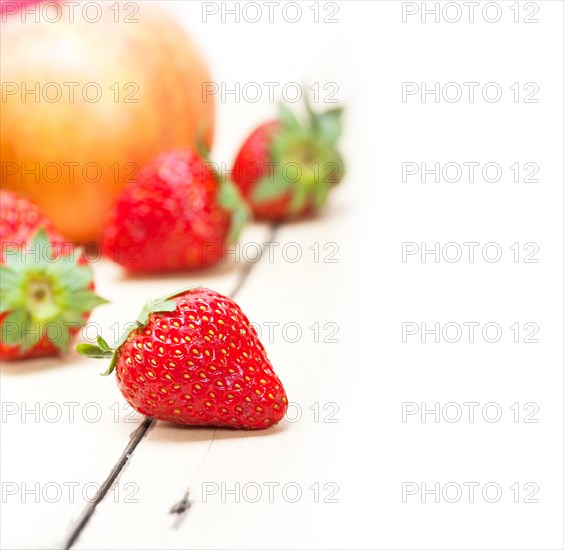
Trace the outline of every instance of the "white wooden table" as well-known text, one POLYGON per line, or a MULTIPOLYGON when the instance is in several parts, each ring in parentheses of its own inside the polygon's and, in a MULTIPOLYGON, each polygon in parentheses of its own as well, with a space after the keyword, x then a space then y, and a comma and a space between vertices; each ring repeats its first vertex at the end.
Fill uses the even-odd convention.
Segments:
MULTIPOLYGON (((112 379, 99 376, 104 364, 70 353, 67 358, 0 366, 0 396, 3 404, 0 449, 3 498, 0 522, 1 548, 149 549, 226 548, 562 548, 562 148, 562 2, 538 2, 540 23, 533 25, 511 23, 510 2, 500 2, 503 17, 498 25, 484 21, 478 10, 475 23, 421 23, 421 12, 402 23, 402 1, 339 1, 338 24, 314 24, 314 2, 305 2, 301 22, 223 23, 216 14, 203 23, 203 4, 221 8, 222 3, 163 2, 185 24, 208 57, 216 83, 311 82, 338 83, 338 100, 348 108, 343 149, 348 166, 347 177, 320 218, 282 226, 251 225, 243 232, 239 258, 202 273, 129 278, 117 267, 104 261, 95 264, 98 292, 112 301, 91 316, 109 339, 112 325, 133 319, 146 299, 191 284, 202 284, 231 295, 262 331, 262 339, 292 403, 286 419, 271 430, 256 432, 183 428, 131 414, 112 379), (508 95, 511 83, 539 82, 542 100, 539 104, 444 102, 402 101, 402 82, 455 81, 499 81, 508 95), (505 175, 497 184, 402 181, 402 162, 500 162, 505 175), (402 343, 402 323, 469 322, 498 322, 506 335, 500 342, 422 343, 420 335, 402 343), (468 242, 499 242, 506 256, 499 263, 402 260, 402 243, 468 242), (477 420, 452 422, 401 416, 406 404, 436 404, 478 402, 477 420), (534 161, 541 167, 539 184, 513 183, 509 165, 534 161), (513 263, 509 246, 530 241, 540 244, 539 264, 513 263), (540 327, 538 344, 514 343, 509 325, 535 321, 540 327), (479 483, 475 499, 446 500, 440 489, 449 484, 479 483), (510 405, 536 403, 538 423, 514 422, 510 405), (487 402, 497 402, 504 412, 501 422, 486 423, 480 413, 487 402), (481 496, 485 484, 497 483, 504 493, 494 504, 481 496), (527 482, 538 486, 537 502, 528 503, 527 482), (424 483, 440 490, 423 501, 424 483), (250 262, 258 244, 264 250, 260 262, 250 262), (405 499, 405 483, 418 492, 405 499)), ((268 100, 256 102, 219 101, 215 159, 231 161, 244 134, 276 111, 268 100)))
MULTIPOLYGON (((347 216, 328 214, 318 221, 277 228, 266 225, 250 226, 245 232, 238 257, 205 273, 158 278, 127 278, 117 267, 103 260, 95 265, 99 292, 113 302, 95 312, 85 335, 93 337, 99 329, 110 338, 112 325, 135 317, 141 295, 149 297, 190 284, 204 284, 235 298, 261 330, 271 358, 293 401, 287 420, 271 430, 256 432, 184 428, 160 422, 150 422, 127 407, 112 378, 99 377, 103 365, 72 353, 63 360, 51 359, 2 365, 2 468, 6 506, 2 506, 3 547, 55 548, 73 542, 75 548, 102 548, 116 544, 124 548, 230 546, 234 545, 261 546, 272 536, 272 514, 280 506, 288 507, 293 523, 310 522, 334 504, 319 505, 315 500, 339 500, 339 486, 331 452, 333 439, 339 440, 340 388, 331 377, 337 374, 340 357, 339 291, 342 287, 342 263, 338 262, 339 217, 344 224, 347 216), (236 541, 234 532, 217 528, 218 516, 229 517, 231 522, 251 525, 255 542, 236 541), (316 237, 322 233, 321 260, 331 253, 334 263, 316 263, 316 237), (183 513, 171 513, 171 509, 188 495, 189 506, 183 513), (327 303, 325 289, 329 284, 336 289, 335 299, 327 303), (304 461, 316 463, 315 471, 303 470, 304 461), (296 504, 283 503, 297 498, 296 490, 303 493, 296 504), (263 253, 260 261, 250 261, 260 249, 263 253), (294 259, 299 252, 303 258, 293 263, 282 258, 294 259), (336 243, 324 252, 323 242, 336 243), (103 498, 100 488, 110 486, 103 498), (122 536, 131 530, 132 538, 122 536)), ((291 540, 292 533, 277 533, 277 541, 291 540)))

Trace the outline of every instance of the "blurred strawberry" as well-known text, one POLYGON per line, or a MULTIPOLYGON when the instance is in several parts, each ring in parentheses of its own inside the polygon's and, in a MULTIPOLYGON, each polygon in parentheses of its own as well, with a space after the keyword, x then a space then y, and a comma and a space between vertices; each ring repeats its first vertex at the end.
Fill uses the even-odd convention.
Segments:
POLYGON ((264 123, 255 129, 243 144, 236 158, 233 168, 233 179, 249 202, 256 217, 261 219, 280 220, 302 216, 321 208, 326 202, 330 189, 342 180, 344 173, 344 163, 336 148, 341 132, 341 108, 335 108, 320 114, 314 114, 306 98, 306 106, 308 113, 308 124, 302 124, 286 106, 281 103, 279 119, 264 123))
MULTIPOLYGON (((27 7, 36 4, 46 1, 47 0, 0 0, 0 16, 11 15, 17 13, 27 7)), ((51 3, 58 3, 59 0, 55 0, 51 3)))
POLYGON ((12 192, 4 190, 0 190, 0 237, 2 241, 2 247, 0 251, 0 263, 5 263, 5 256, 6 252, 26 243, 31 235, 36 232, 41 228, 45 229, 52 240, 62 239, 53 226, 50 219, 45 216, 34 203, 25 198, 12 192))
POLYGON ((248 217, 248 210, 236 187, 230 181, 222 181, 203 157, 190 149, 181 149, 165 153, 139 172, 137 180, 126 187, 109 214, 102 239, 102 247, 107 256, 131 271, 164 271, 201 268, 219 261, 224 254, 226 245, 236 240, 248 217))
POLYGON ((68 242, 54 229, 51 223, 32 202, 2 189, 0 193, 0 236, 1 240, 0 263, 0 356, 4 359, 19 359, 53 355, 66 351, 73 336, 86 322, 92 309, 106 301, 94 294, 93 274, 87 260, 73 244, 68 242))

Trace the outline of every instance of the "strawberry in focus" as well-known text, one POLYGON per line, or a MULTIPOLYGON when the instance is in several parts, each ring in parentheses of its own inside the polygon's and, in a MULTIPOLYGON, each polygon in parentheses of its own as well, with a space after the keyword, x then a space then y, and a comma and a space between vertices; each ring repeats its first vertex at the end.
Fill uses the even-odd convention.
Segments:
POLYGON ((86 322, 93 308, 107 302, 94 293, 93 272, 86 259, 74 245, 68 242, 55 230, 50 222, 32 202, 11 192, 2 190, 0 194, 0 236, 1 240, 0 263, 0 358, 10 360, 56 355, 66 351, 73 337, 86 322))
POLYGON ((237 304, 227 297, 206 288, 194 288, 150 302, 146 305, 132 330, 124 334, 114 351, 101 337, 97 345, 81 344, 76 347, 79 352, 92 358, 112 357, 106 375, 115 369, 118 386, 125 398, 134 409, 151 418, 189 425, 206 425, 250 429, 265 428, 278 422, 284 417, 288 402, 283 386, 275 373, 255 330, 237 304))
POLYGON ((204 158, 190 149, 179 149, 162 154, 152 163, 141 170, 136 181, 126 187, 109 214, 102 239, 102 248, 106 255, 130 271, 154 272, 201 268, 217 262, 223 257, 225 246, 236 240, 248 217, 248 208, 234 185, 229 181, 222 181, 204 158))
POLYGON ((344 173, 344 162, 336 148, 341 132, 341 108, 331 109, 321 114, 314 113, 306 98, 308 124, 302 124, 286 106, 281 103, 279 118, 261 125, 253 131, 243 144, 233 165, 233 179, 251 206, 254 216, 260 219, 279 220, 301 217, 318 210, 326 203, 330 189, 342 180, 344 173))

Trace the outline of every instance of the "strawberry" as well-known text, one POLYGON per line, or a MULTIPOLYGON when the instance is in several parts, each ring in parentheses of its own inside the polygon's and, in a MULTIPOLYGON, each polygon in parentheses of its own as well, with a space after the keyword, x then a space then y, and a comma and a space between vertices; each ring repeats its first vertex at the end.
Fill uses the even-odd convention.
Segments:
POLYGON ((341 132, 341 109, 335 108, 320 114, 314 114, 306 98, 306 106, 308 113, 308 124, 303 125, 285 105, 281 104, 279 118, 261 125, 254 130, 242 145, 232 169, 233 179, 249 202, 255 216, 260 219, 281 220, 303 216, 320 208, 326 203, 330 189, 342 180, 344 173, 344 163, 336 148, 341 132))
MULTIPOLYGON (((45 0, 0 0, 0 16, 9 15, 16 13, 19 11, 29 7, 33 5, 45 0)), ((33 17, 33 13, 30 9, 30 17, 33 17)))
POLYGON ((205 287, 186 290, 149 302, 143 309, 133 328, 123 335, 114 351, 101 337, 97 345, 81 344, 76 347, 79 352, 90 357, 111 357, 111 363, 105 374, 110 374, 115 368, 118 386, 125 398, 134 409, 149 417, 187 425, 209 425, 248 429, 265 428, 280 421, 284 416, 287 406, 286 394, 252 325, 236 303, 227 297, 205 287))
POLYGON ((5 254, 10 247, 8 243, 18 246, 25 244, 28 240, 31 234, 35 233, 38 229, 43 228, 48 232, 50 238, 54 240, 62 239, 55 230, 49 218, 43 214, 37 206, 27 199, 10 191, 4 190, 0 190, 0 234, 2 241, 2 248, 0 251, 0 263, 5 263, 5 254))
POLYGON ((0 357, 10 360, 55 355, 67 350, 71 339, 86 322, 93 307, 107 302, 93 293, 93 273, 84 256, 70 243, 66 242, 47 219, 33 203, 8 191, 0 191, 0 232, 1 238, 0 267, 0 357))
POLYGON ((137 181, 131 183, 124 191, 110 212, 102 239, 102 248, 107 255, 131 271, 164 271, 201 268, 218 261, 222 258, 225 246, 235 240, 247 219, 247 208, 234 185, 228 181, 221 181, 205 159, 190 148, 166 152, 139 172, 137 181))

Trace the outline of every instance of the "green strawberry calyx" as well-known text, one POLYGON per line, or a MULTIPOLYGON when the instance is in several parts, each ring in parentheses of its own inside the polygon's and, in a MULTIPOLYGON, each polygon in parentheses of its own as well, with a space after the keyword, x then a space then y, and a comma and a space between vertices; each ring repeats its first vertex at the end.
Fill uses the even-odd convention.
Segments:
POLYGON ((197 138, 197 148, 199 153, 204 160, 206 164, 214 173, 219 183, 218 201, 221 207, 230 213, 231 219, 229 228, 226 240, 227 244, 232 244, 237 241, 242 230, 251 217, 251 209, 242 195, 239 189, 232 180, 225 175, 219 173, 216 167, 218 165, 210 160, 210 154, 203 141, 202 135, 197 138))
POLYGON ((81 354, 90 358, 112 358, 107 369, 102 375, 107 376, 114 371, 119 350, 133 332, 146 326, 149 320, 150 315, 156 313, 163 313, 175 311, 177 306, 176 302, 173 298, 190 291, 196 287, 189 287, 165 296, 147 302, 134 322, 129 324, 129 328, 124 331, 114 348, 110 347, 106 341, 99 335, 97 339, 97 345, 86 343, 78 344, 75 349, 81 354))
POLYGON ((305 105, 307 113, 307 124, 302 124, 291 110, 282 102, 279 106, 279 119, 281 126, 276 132, 269 146, 269 155, 273 168, 255 186, 252 197, 256 203, 265 203, 287 195, 291 196, 290 213, 297 216, 307 203, 318 209, 326 203, 330 189, 341 181, 344 175, 345 168, 343 159, 337 149, 337 144, 342 132, 341 120, 343 109, 336 107, 319 114, 314 112, 306 94, 305 105))
POLYGON ((23 354, 45 337, 61 352, 66 352, 69 346, 73 329, 86 325, 85 315, 94 308, 108 302, 89 289, 93 279, 93 272, 89 265, 79 265, 81 254, 74 246, 70 254, 56 254, 57 244, 51 243, 44 229, 40 229, 27 243, 6 254, 5 263, 0 266, 0 314, 5 315, 2 321, 2 343, 12 346, 19 346, 23 354))

